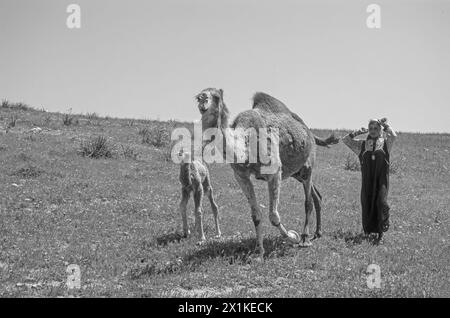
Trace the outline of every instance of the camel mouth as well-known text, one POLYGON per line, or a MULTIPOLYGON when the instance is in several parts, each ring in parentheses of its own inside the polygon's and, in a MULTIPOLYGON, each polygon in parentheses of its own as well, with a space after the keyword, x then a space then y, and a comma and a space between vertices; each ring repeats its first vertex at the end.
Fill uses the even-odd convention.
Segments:
POLYGON ((204 112, 205 114, 207 110, 207 107, 205 107, 205 103, 199 103, 198 106, 199 111, 203 116, 204 112))
POLYGON ((196 102, 197 100, 199 110, 202 115, 207 111, 207 107, 204 105, 206 105, 208 101, 208 96, 205 94, 203 93, 196 96, 196 102))

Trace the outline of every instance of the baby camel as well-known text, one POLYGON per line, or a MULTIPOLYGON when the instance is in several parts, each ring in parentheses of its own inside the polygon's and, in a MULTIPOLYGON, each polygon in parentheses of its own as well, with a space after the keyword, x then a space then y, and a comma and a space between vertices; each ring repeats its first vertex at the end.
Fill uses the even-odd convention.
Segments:
POLYGON ((217 238, 221 236, 221 232, 219 226, 219 222, 218 207, 214 199, 211 183, 209 171, 205 164, 199 160, 190 161, 190 153, 184 153, 182 159, 180 166, 180 174, 179 178, 182 186, 182 196, 180 204, 180 212, 182 217, 184 236, 187 237, 190 233, 187 218, 187 205, 192 191, 194 193, 195 219, 195 226, 197 230, 198 242, 201 243, 206 240, 203 229, 203 223, 202 200, 204 195, 207 195, 209 199, 213 213, 215 224, 217 238))

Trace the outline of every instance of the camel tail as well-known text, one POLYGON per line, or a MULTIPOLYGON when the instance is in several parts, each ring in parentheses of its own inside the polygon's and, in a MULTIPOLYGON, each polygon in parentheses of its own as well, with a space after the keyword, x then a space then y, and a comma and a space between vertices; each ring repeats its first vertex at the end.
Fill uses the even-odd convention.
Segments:
POLYGON ((334 135, 334 133, 325 139, 315 136, 314 135, 316 145, 326 147, 328 147, 333 144, 337 144, 339 142, 339 138, 334 135))

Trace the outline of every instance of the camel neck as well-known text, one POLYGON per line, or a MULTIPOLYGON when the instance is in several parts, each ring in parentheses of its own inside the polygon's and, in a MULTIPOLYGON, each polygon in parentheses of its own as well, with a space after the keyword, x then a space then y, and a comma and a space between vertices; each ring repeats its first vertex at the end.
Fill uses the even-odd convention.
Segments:
POLYGON ((235 135, 233 132, 233 130, 228 127, 221 127, 216 130, 210 131, 205 131, 204 139, 206 137, 206 144, 203 148, 203 155, 210 156, 213 158, 213 161, 220 162, 225 162, 230 163, 234 162, 234 155, 236 146, 236 142, 235 135))

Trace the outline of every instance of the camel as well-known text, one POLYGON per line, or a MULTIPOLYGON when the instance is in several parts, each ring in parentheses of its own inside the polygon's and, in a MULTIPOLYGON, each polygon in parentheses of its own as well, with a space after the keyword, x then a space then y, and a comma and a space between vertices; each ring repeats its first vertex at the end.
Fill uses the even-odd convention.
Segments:
POLYGON ((290 242, 305 247, 312 245, 309 230, 309 226, 313 205, 316 212, 316 229, 313 239, 321 237, 321 213, 322 197, 312 180, 314 164, 316 155, 316 145, 328 147, 339 142, 339 139, 332 135, 325 139, 315 136, 300 117, 291 111, 282 102, 267 94, 258 91, 253 97, 253 108, 239 113, 230 126, 228 126, 229 112, 223 98, 223 89, 208 88, 201 91, 196 97, 201 117, 202 129, 217 128, 221 131, 224 139, 223 155, 233 147, 230 136, 233 130, 252 128, 256 130, 263 128, 270 129, 277 128, 279 133, 279 159, 282 165, 272 173, 262 173, 263 164, 259 161, 255 163, 231 163, 235 178, 250 204, 252 218, 256 232, 256 247, 255 252, 261 260, 264 254, 261 211, 256 199, 253 185, 250 178, 252 174, 257 179, 268 182, 269 198, 269 219, 272 225, 278 228, 282 236, 290 242), (291 176, 302 183, 305 195, 305 220, 301 237, 294 231, 287 231, 280 218, 278 210, 281 181, 291 176))
POLYGON ((215 201, 208 168, 204 163, 199 160, 191 160, 189 153, 181 153, 179 154, 182 158, 180 165, 180 171, 179 178, 181 185, 181 190, 180 213, 182 217, 183 229, 183 234, 185 238, 190 234, 187 217, 187 206, 191 193, 193 193, 195 214, 195 225, 197 232, 197 243, 201 244, 206 240, 203 228, 203 213, 202 208, 203 196, 207 195, 210 202, 213 213, 215 224, 216 234, 216 238, 220 238, 221 234, 219 223, 219 215, 218 206, 215 201))

